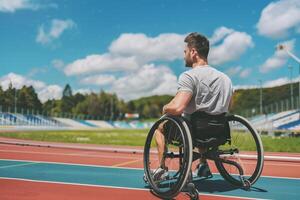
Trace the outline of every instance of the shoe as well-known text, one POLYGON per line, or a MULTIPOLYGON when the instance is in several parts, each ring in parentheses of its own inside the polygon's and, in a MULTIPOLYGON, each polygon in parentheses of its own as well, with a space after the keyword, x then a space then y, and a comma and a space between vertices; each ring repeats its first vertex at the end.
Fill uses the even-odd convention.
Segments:
POLYGON ((195 170, 194 174, 199 177, 211 178, 213 176, 207 163, 203 163, 198 165, 196 170, 195 170))
POLYGON ((159 168, 154 171, 153 172, 153 177, 154 181, 161 181, 169 179, 169 174, 167 170, 162 168, 159 168))
MULTIPOLYGON (((152 177, 153 175, 153 180, 156 181, 163 181, 169 179, 169 174, 167 170, 165 169, 159 168, 151 172, 152 177)), ((148 180, 145 174, 144 173, 143 179, 146 184, 148 184, 148 180)))

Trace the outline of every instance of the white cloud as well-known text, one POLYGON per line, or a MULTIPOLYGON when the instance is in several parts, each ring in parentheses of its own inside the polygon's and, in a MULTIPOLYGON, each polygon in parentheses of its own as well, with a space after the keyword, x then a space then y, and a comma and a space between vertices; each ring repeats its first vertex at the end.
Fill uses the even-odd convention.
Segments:
POLYGON ((234 85, 233 87, 234 91, 240 89, 254 89, 260 87, 256 85, 234 85))
MULTIPOLYGON (((120 35, 116 40, 112 42, 107 53, 100 55, 99 54, 89 55, 85 58, 76 60, 65 67, 64 71, 67 76, 89 74, 96 72, 113 72, 117 71, 126 72, 138 69, 139 67, 152 61, 173 61, 177 59, 183 60, 184 41, 185 35, 183 35, 172 33, 161 34, 156 37, 149 37, 144 34, 137 34, 125 33, 120 35)), ((225 27, 221 27, 215 31, 215 32, 211 39, 215 43, 223 39, 223 43, 217 46, 212 46, 210 56, 210 62, 213 64, 219 64, 238 59, 248 48, 253 46, 252 37, 245 33, 232 30, 225 27)))
POLYGON ((0 77, 0 84, 5 91, 8 87, 11 82, 13 87, 19 89, 23 87, 24 85, 28 87, 29 86, 33 86, 35 89, 38 95, 39 99, 43 102, 44 102, 49 99, 57 99, 61 98, 63 89, 60 86, 56 85, 46 85, 43 81, 33 80, 18 74, 12 73, 7 74, 7 75, 0 77))
POLYGON ((263 87, 272 87, 279 86, 289 83, 289 79, 286 77, 281 77, 281 78, 265 82, 263 85, 263 87))
POLYGON ((298 0, 283 0, 275 2, 271 2, 268 6, 264 8, 261 14, 259 21, 256 26, 258 30, 259 34, 269 37, 274 38, 278 38, 287 36, 290 30, 297 29, 299 30, 300 22, 300 1, 298 0))
POLYGON ((0 11, 3 12, 14 12, 19 9, 32 9, 32 6, 29 1, 25 0, 0 0, 0 11))
POLYGON ((63 68, 65 65, 63 61, 59 59, 54 59, 51 63, 53 67, 59 70, 63 69, 63 68))
POLYGON ((12 83, 13 87, 20 89, 21 87, 25 85, 28 86, 32 86, 36 89, 41 89, 45 87, 47 85, 41 81, 32 80, 25 77, 24 76, 13 73, 10 73, 6 75, 1 77, 0 79, 0 83, 4 90, 6 90, 9 86, 10 83, 12 83))
POLYGON ((10 12, 12 13, 18 10, 25 9, 37 10, 40 6, 39 4, 35 3, 31 0, 0 0, 0 12, 10 12))
POLYGON ((233 29, 227 29, 226 27, 222 27, 218 29, 217 29, 214 34, 212 38, 214 42, 218 41, 218 42, 222 39, 223 39, 222 43, 218 45, 214 46, 212 46, 209 55, 209 63, 216 65, 222 64, 231 61, 237 60, 240 56, 246 52, 246 50, 254 46, 254 44, 251 36, 244 32, 240 32, 232 30, 233 29))
POLYGON ((242 70, 239 76, 242 78, 246 78, 250 75, 252 70, 249 68, 245 68, 247 69, 242 70))
POLYGON ((227 73, 230 77, 239 76, 241 78, 245 78, 249 76, 251 74, 252 70, 249 68, 244 68, 240 66, 235 66, 237 67, 232 67, 227 70, 226 71, 226 75, 227 73))
MULTIPOLYGON (((148 37, 144 34, 136 34, 124 33, 119 38, 112 42, 109 48, 111 54, 117 55, 128 56, 133 56, 137 58, 138 63, 143 64, 154 61, 172 61, 178 59, 183 59, 183 51, 185 44, 184 39, 187 35, 174 34, 176 33, 161 34, 156 37, 148 37)), ((251 36, 244 32, 239 32, 229 28, 225 27, 221 27, 216 29, 212 37, 209 39, 211 44, 211 48, 209 56, 209 62, 213 64, 221 64, 238 59, 247 49, 254 46, 251 36), (223 42, 217 46, 216 44, 220 42, 223 42)))
POLYGON ((91 94, 92 92, 97 93, 91 89, 88 89, 84 88, 86 89, 80 88, 82 89, 78 89, 73 92, 73 94, 77 94, 78 93, 86 95, 87 94, 91 94))
POLYGON ((92 85, 96 85, 100 86, 112 84, 116 79, 113 75, 93 75, 95 76, 90 76, 82 79, 81 81, 80 79, 80 83, 85 84, 92 85))
POLYGON ((47 67, 35 67, 37 68, 32 68, 28 74, 27 76, 30 77, 35 76, 37 74, 42 73, 46 73, 48 71, 47 67))
MULTIPOLYGON (((283 50, 275 50, 275 53, 263 63, 260 67, 260 72, 265 73, 266 73, 272 70, 277 69, 285 65, 289 57, 287 53, 283 50)), ((295 40, 288 40, 290 41, 285 41, 279 44, 283 44, 287 50, 291 51, 292 52, 294 48, 295 44, 295 40)), ((279 45, 278 43, 277 46, 279 45)))
POLYGON ((156 66, 152 64, 142 66, 138 71, 137 71, 126 76, 120 78, 114 82, 110 91, 114 92, 123 99, 128 100, 134 99, 145 96, 166 94, 175 95, 177 88, 177 78, 169 68, 165 66, 156 66))
POLYGON ((69 76, 73 75, 77 75, 86 74, 97 72, 110 72, 121 71, 125 72, 135 70, 148 62, 153 61, 172 61, 178 59, 182 59, 183 57, 184 42, 183 41, 185 36, 177 34, 162 34, 154 38, 148 37, 144 34, 134 34, 126 33, 119 36, 116 40, 112 42, 109 48, 109 52, 101 55, 97 54, 93 55, 89 55, 85 58, 76 60, 72 63, 68 64, 64 70, 65 74, 69 76))
POLYGON ((139 66, 135 58, 133 57, 123 57, 113 56, 109 54, 105 54, 101 55, 90 55, 83 59, 81 59, 77 60, 72 63, 67 65, 64 71, 67 76, 76 75, 87 74, 95 72, 104 72, 111 71, 109 72, 118 71, 128 71, 137 69, 139 66))
POLYGON ((182 35, 173 33, 169 33, 161 34, 156 37, 149 37, 144 34, 139 34, 123 33, 120 37, 113 41, 109 48, 110 52, 113 54, 124 56, 135 56, 138 61, 143 64, 148 62, 155 61, 172 61, 178 59, 182 59, 183 55, 184 45, 184 41, 185 35, 182 35))
POLYGON ((71 20, 69 19, 65 20, 53 19, 51 22, 51 26, 48 32, 45 31, 44 26, 45 25, 40 26, 38 30, 38 34, 36 38, 36 42, 43 44, 47 44, 52 42, 53 40, 58 39, 65 30, 73 28, 76 24, 71 20))
POLYGON ((216 29, 212 37, 210 39, 209 37, 210 45, 213 45, 219 42, 223 39, 228 35, 234 32, 234 30, 232 29, 230 29, 226 27, 221 27, 217 29, 216 29))
POLYGON ((60 99, 62 96, 63 88, 58 85, 49 85, 45 87, 41 90, 39 90, 37 91, 39 99, 42 101, 40 102, 45 102, 49 99, 60 99))
MULTIPOLYGON (((282 77, 274 80, 270 80, 263 83, 262 86, 264 88, 268 88, 280 86, 287 84, 290 84, 291 80, 287 77, 282 77)), ((234 88, 235 90, 240 89, 251 89, 260 88, 260 85, 235 85, 234 88)), ((300 77, 296 77, 292 79, 292 82, 298 82, 300 79, 300 77)))
POLYGON ((240 66, 236 66, 238 67, 232 67, 227 70, 226 69, 226 74, 228 74, 228 76, 232 77, 238 74, 242 69, 242 67, 240 66))

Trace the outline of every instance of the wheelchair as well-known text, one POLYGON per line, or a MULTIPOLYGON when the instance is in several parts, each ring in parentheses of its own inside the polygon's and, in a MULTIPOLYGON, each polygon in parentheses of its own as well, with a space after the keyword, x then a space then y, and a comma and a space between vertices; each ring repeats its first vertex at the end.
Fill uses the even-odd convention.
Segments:
MULTIPOLYGON (((144 180, 149 186, 152 194, 162 199, 172 199, 177 196, 180 192, 186 192, 190 199, 195 200, 199 198, 199 194, 193 183, 192 167, 197 163, 193 162, 203 158, 214 161, 216 167, 221 176, 227 181, 233 185, 243 188, 247 190, 258 180, 262 172, 264 160, 262 140, 256 130, 251 125, 248 120, 240 116, 231 114, 226 114, 225 118, 227 126, 222 128, 228 132, 221 135, 214 135, 212 132, 210 137, 202 138, 192 137, 196 135, 190 133, 194 130, 186 119, 180 116, 172 116, 164 115, 152 126, 147 136, 144 148, 144 180), (155 179, 153 175, 156 170, 161 167, 161 163, 158 158, 156 141, 155 140, 155 131, 161 123, 166 121, 172 124, 171 128, 164 134, 165 148, 163 155, 163 161, 168 170, 168 177, 162 180, 155 179), (200 147, 207 150, 202 153, 193 150, 200 147)), ((211 125, 214 126, 213 122, 211 125)))

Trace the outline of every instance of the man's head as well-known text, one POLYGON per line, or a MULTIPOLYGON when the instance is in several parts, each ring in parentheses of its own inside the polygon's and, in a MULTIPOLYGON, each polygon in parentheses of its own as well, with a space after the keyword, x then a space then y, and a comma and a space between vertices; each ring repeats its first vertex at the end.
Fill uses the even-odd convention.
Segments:
POLYGON ((209 51, 209 42, 207 38, 199 33, 193 32, 194 33, 190 33, 184 40, 187 44, 185 50, 184 49, 185 56, 184 58, 186 63, 185 63, 187 67, 192 67, 193 63, 195 63, 200 59, 204 60, 206 63, 209 51))

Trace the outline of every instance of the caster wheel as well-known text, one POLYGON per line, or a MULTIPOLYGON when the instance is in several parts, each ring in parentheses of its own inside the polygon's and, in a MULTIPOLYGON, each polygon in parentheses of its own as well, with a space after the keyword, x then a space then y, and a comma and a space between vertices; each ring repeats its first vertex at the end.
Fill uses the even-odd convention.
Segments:
POLYGON ((249 189, 250 191, 251 185, 251 184, 249 180, 246 179, 242 182, 245 182, 243 184, 243 188, 248 191, 249 189))
POLYGON ((199 200, 199 195, 196 189, 195 190, 189 193, 188 192, 188 196, 190 197, 190 200, 199 200))
POLYGON ((190 200, 199 200, 199 195, 197 189, 196 189, 194 184, 192 183, 188 183, 187 187, 188 191, 187 195, 190 197, 190 200))

